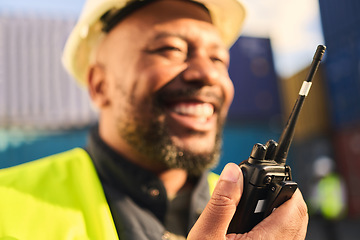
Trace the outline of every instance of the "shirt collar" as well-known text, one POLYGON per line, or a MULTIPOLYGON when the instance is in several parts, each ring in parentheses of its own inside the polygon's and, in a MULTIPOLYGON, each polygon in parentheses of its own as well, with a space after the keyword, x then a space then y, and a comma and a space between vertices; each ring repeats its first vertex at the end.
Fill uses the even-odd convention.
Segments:
MULTIPOLYGON (((140 206, 148 209, 155 214, 160 221, 164 221, 168 202, 166 190, 161 180, 153 173, 127 160, 121 155, 108 146, 99 136, 98 127, 96 126, 91 130, 86 150, 87 150, 93 161, 101 182, 104 185, 110 186, 111 189, 117 189, 117 191, 121 191, 128 195, 140 206)), ((190 211, 194 214, 190 214, 190 222, 194 222, 205 206, 209 199, 210 195, 208 189, 207 177, 208 173, 206 172, 198 179, 192 180, 196 183, 193 190, 190 211)), ((110 193, 105 193, 106 195, 110 193)))

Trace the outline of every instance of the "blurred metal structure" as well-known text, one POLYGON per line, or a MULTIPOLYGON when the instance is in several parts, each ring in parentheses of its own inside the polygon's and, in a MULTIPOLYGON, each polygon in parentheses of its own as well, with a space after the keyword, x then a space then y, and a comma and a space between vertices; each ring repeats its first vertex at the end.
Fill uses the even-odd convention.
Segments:
POLYGON ((275 71, 272 49, 270 39, 257 37, 241 36, 230 49, 230 59, 229 74, 234 83, 235 91, 234 100, 230 108, 228 117, 231 122, 256 122, 260 124, 267 124, 276 121, 281 122, 282 109, 280 95, 278 78, 275 71))
POLYGON ((333 0, 319 0, 320 9, 324 35, 325 41, 328 48, 325 68, 328 88, 330 107, 333 125, 336 129, 340 129, 355 125, 360 122, 360 106, 359 108, 360 97, 360 30, 359 26, 360 22, 360 1, 356 0, 345 0, 341 1, 333 0))
POLYGON ((320 9, 324 35, 326 44, 328 48, 325 69, 331 117, 331 125, 333 132, 333 146, 336 157, 338 168, 345 180, 348 192, 348 212, 350 217, 356 218, 360 218, 360 189, 358 185, 360 181, 360 154, 359 150, 360 138, 360 31, 360 0, 345 0, 341 1, 333 0, 319 0, 320 9))
POLYGON ((63 47, 68 34, 75 23, 76 18, 46 15, 37 13, 5 12, 0 10, 0 128, 14 127, 22 129, 68 129, 85 126, 96 121, 96 113, 91 107, 87 92, 79 88, 63 68, 60 60, 63 47))

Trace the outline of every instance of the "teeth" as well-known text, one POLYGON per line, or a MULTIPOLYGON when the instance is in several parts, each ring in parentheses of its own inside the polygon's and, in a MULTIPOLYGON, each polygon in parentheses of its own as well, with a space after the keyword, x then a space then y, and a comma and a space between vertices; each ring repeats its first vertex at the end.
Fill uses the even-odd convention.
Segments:
POLYGON ((181 104, 177 104, 174 108, 174 112, 184 115, 188 115, 191 116, 204 118, 206 121, 206 118, 212 116, 214 112, 214 109, 212 105, 208 103, 201 103, 193 104, 195 103, 189 104, 183 103, 181 104))

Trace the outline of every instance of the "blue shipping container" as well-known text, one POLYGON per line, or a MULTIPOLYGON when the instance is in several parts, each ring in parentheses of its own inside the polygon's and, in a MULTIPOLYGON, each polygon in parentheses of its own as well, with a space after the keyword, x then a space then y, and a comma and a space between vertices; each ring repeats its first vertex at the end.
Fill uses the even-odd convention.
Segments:
POLYGON ((326 81, 330 111, 332 119, 332 125, 336 128, 343 128, 349 125, 353 125, 360 122, 360 68, 359 70, 360 62, 360 38, 350 37, 344 37, 336 40, 334 39, 329 40, 327 56, 325 63, 326 81))
POLYGON ((360 20, 360 0, 319 0, 319 3, 324 35, 325 39, 328 39, 334 36, 338 36, 342 35, 347 32, 358 29, 360 28, 358 27, 360 20))
POLYGON ((360 56, 360 30, 359 26, 360 22, 360 1, 356 0, 345 0, 341 1, 333 0, 320 0, 320 9, 325 40, 327 47, 327 52, 325 64, 326 80, 332 124, 337 129, 341 129, 350 125, 355 125, 360 122, 360 56))
POLYGON ((281 108, 278 85, 278 80, 275 71, 270 40, 266 38, 240 37, 230 50, 230 56, 231 60, 229 69, 229 73, 235 87, 235 95, 234 100, 229 112, 229 121, 239 120, 246 121, 256 121, 261 123, 268 122, 281 114, 281 108))
MULTIPOLYGON (((221 158, 219 163, 213 171, 216 173, 220 174, 222 170, 227 163, 232 162, 238 164, 248 158, 255 143, 260 143, 265 144, 269 139, 273 139, 277 141, 280 135, 281 131, 279 128, 272 128, 265 124, 229 124, 225 126, 223 138, 223 146, 221 158)), ((291 163, 291 159, 289 159, 288 164, 291 163)))
POLYGON ((85 146, 88 133, 88 128, 61 132, 35 135, 33 134, 30 136, 25 133, 20 131, 13 133, 6 132, 6 130, 2 130, 0 139, 3 143, 0 147, 0 168, 4 168, 13 166, 38 159, 53 154, 68 150, 75 147, 83 147, 85 146))

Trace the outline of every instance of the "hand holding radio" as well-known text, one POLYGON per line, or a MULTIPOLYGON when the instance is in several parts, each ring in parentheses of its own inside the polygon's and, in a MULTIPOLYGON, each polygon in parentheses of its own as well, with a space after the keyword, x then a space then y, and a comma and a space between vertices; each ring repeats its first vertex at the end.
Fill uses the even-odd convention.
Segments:
POLYGON ((309 73, 300 90, 297 100, 287 123, 278 143, 274 140, 270 140, 264 145, 259 143, 255 144, 248 160, 243 161, 239 165, 243 173, 244 181, 243 193, 239 204, 228 229, 228 233, 244 233, 248 232, 252 229, 260 222, 268 216, 277 208, 286 201, 291 198, 297 188, 297 184, 292 181, 291 169, 286 163, 288 152, 293 138, 296 122, 312 83, 313 78, 323 57, 326 47, 319 44, 313 58, 309 73))
POLYGON ((326 49, 324 45, 319 45, 313 59, 309 73, 301 88, 298 98, 284 130, 278 142, 270 140, 265 144, 255 143, 249 158, 238 165, 231 163, 225 166, 211 198, 204 211, 190 232, 187 240, 214 239, 223 240, 258 239, 305 239, 308 220, 307 207, 296 184, 292 179, 290 166, 286 165, 286 160, 293 137, 296 122, 305 99, 310 89, 312 80, 326 49))
POLYGON ((306 205, 299 190, 296 191, 291 199, 282 205, 267 218, 261 222, 249 232, 245 234, 226 234, 228 226, 234 214, 242 193, 244 180, 242 172, 237 164, 233 163, 228 163, 224 169, 212 196, 208 204, 198 220, 188 235, 187 240, 220 240, 271 239, 288 239, 301 240, 305 239, 308 219, 306 205))

